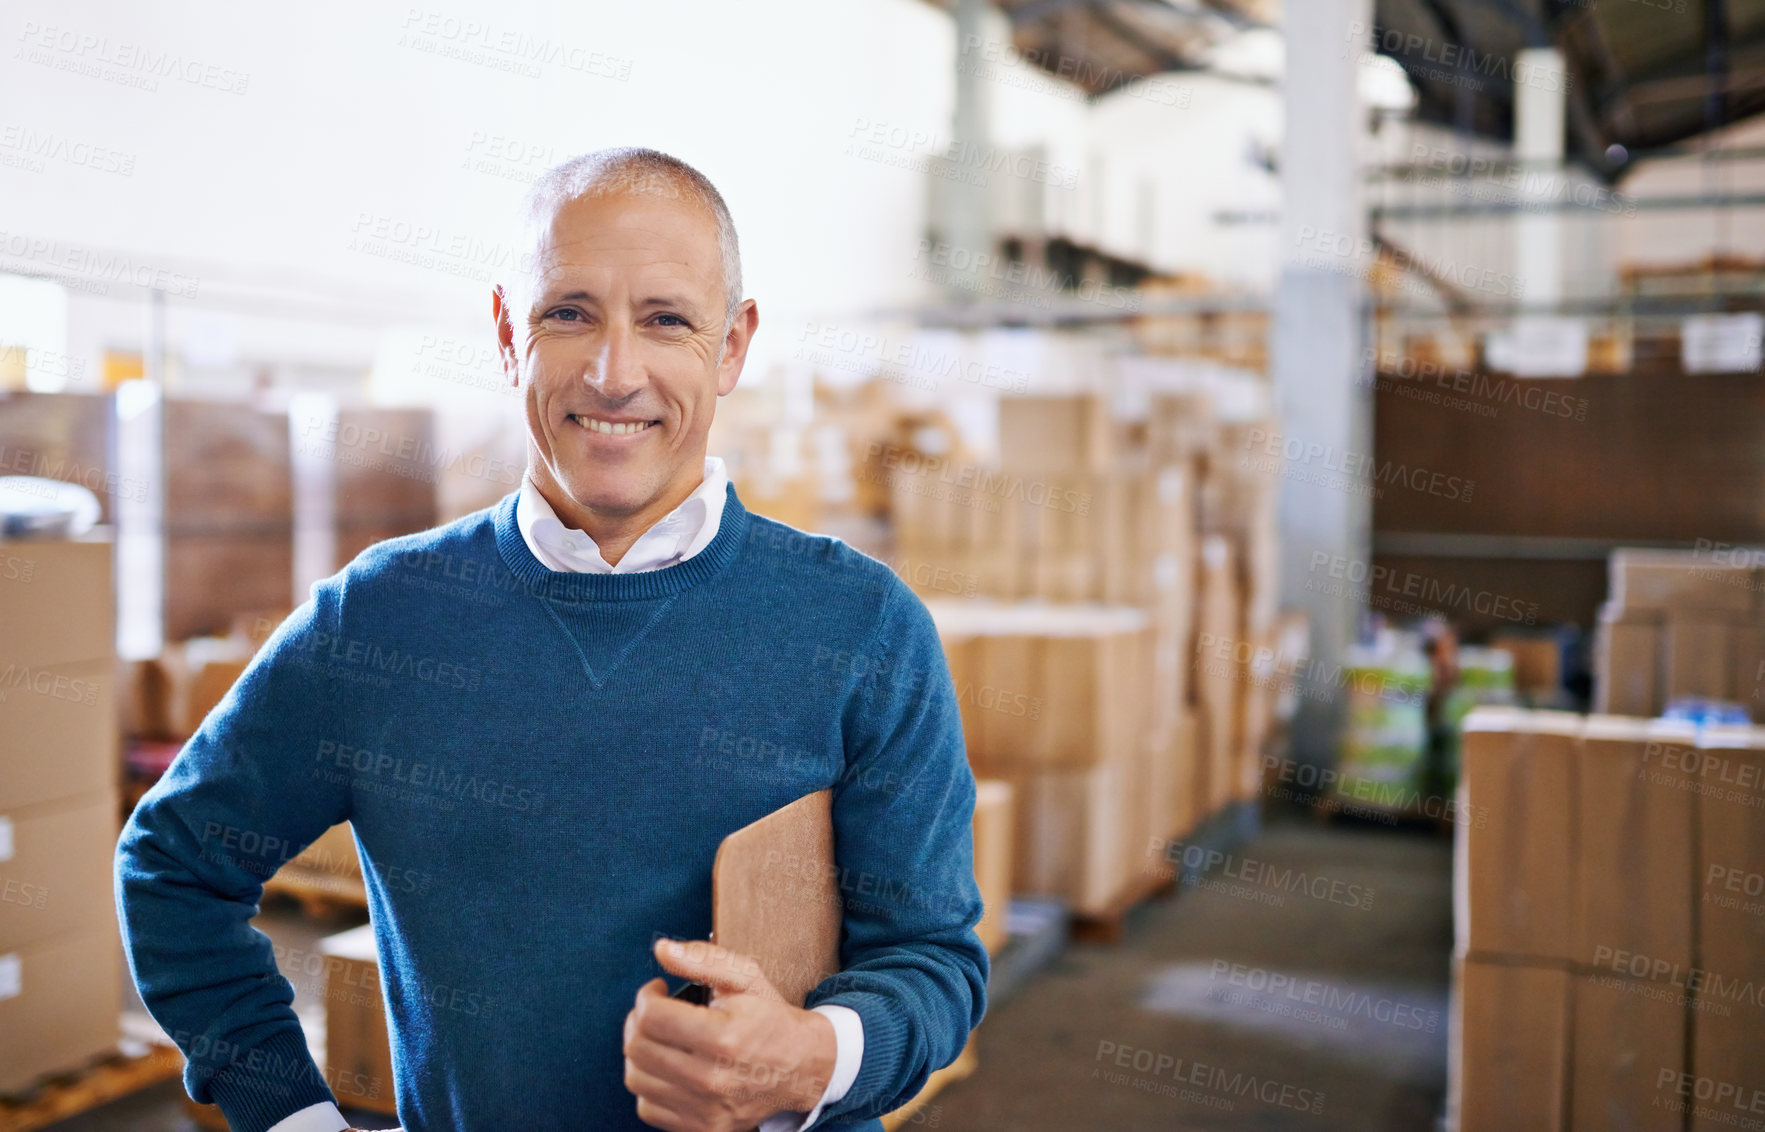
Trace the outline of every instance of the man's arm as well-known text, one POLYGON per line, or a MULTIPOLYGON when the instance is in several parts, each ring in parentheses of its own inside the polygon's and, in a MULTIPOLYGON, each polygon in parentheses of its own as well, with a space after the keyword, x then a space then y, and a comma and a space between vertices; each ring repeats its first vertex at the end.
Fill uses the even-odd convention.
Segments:
POLYGON ((842 1099, 828 1106, 820 1119, 867 1117, 893 1110, 917 1093, 931 1073, 955 1060, 984 1013, 989 957, 973 930, 983 911, 973 869, 972 819, 975 789, 963 741, 958 705, 943 650, 928 611, 904 584, 894 582, 866 653, 854 667, 864 674, 845 714, 847 768, 835 790, 834 824, 844 926, 840 973, 812 991, 805 1005, 837 1004, 856 1010, 863 1022, 864 1052, 857 1079, 842 1099))
POLYGON ((342 680, 327 679, 326 656, 339 638, 341 583, 328 580, 280 627, 132 815, 118 843, 115 892, 131 971, 148 1010, 186 1055, 185 1083, 193 1099, 218 1104, 236 1132, 263 1132, 291 1114, 333 1098, 308 1051, 292 1002, 293 989, 278 971, 269 939, 250 925, 266 878, 331 826, 349 817, 349 786, 314 773, 322 743, 337 742, 342 680))

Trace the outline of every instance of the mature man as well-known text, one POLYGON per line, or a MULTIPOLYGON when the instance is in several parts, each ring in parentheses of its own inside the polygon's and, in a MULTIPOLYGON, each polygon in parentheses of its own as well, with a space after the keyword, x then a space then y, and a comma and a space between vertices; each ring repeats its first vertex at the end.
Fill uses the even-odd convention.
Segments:
POLYGON ((528 195, 531 265, 492 297, 506 375, 523 392, 530 448, 525 483, 494 507, 431 531, 378 544, 312 590, 134 813, 118 848, 117 891, 132 969, 148 1008, 185 1051, 190 1094, 217 1103, 240 1132, 336 1132, 346 1126, 309 1054, 268 939, 250 926, 265 875, 337 822, 352 822, 363 864, 390 1018, 399 1115, 409 1130, 870 1127, 955 1056, 983 1012, 988 960, 972 929, 980 914, 970 836, 973 795, 949 673, 925 607, 882 566, 834 540, 802 534, 747 512, 705 446, 717 398, 735 387, 759 318, 753 300, 742 301, 737 239, 724 200, 697 170, 652 150, 589 153, 548 172, 528 195), (802 796, 831 787, 843 920, 840 973, 817 986, 803 1010, 786 1004, 746 958, 673 943, 708 937, 710 867, 721 837, 802 796), (716 991, 709 1007, 669 997, 656 966, 716 991))

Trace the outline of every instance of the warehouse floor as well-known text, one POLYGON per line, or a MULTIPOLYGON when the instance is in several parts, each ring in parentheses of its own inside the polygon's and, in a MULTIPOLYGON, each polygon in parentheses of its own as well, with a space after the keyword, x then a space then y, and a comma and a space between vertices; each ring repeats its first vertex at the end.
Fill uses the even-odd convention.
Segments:
MULTIPOLYGON (((1450 946, 1450 842, 1442 837, 1276 816, 1261 834, 1212 873, 1207 884, 1136 911, 1121 945, 1072 947, 989 1016, 976 1043, 981 1066, 972 1078, 950 1087, 907 1126, 949 1129, 1192 1129, 1423 1130, 1433 1128, 1445 1090, 1450 946)), ((192 1132, 177 1082, 171 1082, 55 1127, 60 1132, 192 1132)), ((277 915, 266 926, 284 947, 303 947, 323 933, 292 915, 277 915)))

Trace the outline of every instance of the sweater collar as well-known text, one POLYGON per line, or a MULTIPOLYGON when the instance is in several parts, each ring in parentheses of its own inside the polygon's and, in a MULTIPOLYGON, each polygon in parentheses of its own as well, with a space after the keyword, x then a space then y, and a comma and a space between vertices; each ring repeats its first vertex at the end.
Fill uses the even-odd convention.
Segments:
POLYGON ((501 558, 521 586, 536 596, 574 601, 639 600, 674 595, 711 578, 739 556, 748 535, 748 515, 732 485, 728 485, 717 534, 703 550, 674 565, 644 572, 599 574, 552 571, 535 556, 524 537, 517 516, 519 489, 502 498, 493 515, 495 538, 501 558))

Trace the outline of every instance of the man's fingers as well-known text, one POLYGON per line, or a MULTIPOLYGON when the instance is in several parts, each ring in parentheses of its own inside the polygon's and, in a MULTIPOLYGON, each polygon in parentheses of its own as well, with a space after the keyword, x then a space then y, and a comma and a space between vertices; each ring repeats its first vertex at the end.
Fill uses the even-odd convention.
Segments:
POLYGON ((716 1096, 711 1079, 711 1062, 700 1056, 669 1045, 641 1039, 632 1043, 626 1055, 628 1082, 633 1068, 652 1078, 669 1083, 682 1094, 701 1100, 710 1100, 716 1096))
POLYGON ((636 1042, 647 1038, 691 1053, 703 1050, 711 1045, 723 1020, 718 1014, 701 1007, 662 995, 649 995, 647 985, 639 994, 636 1005, 629 1016, 629 1026, 625 1044, 628 1049, 636 1042))
POLYGON ((645 1123, 657 1128, 679 1132, 693 1126, 681 1114, 680 1109, 687 1107, 685 1097, 666 1082, 648 1075, 627 1059, 625 1063, 625 1086, 637 1099, 637 1114, 645 1123))
POLYGON ((670 940, 659 940, 654 949, 659 963, 671 973, 728 993, 750 993, 780 997, 764 975, 756 959, 703 941, 685 942, 670 940))

